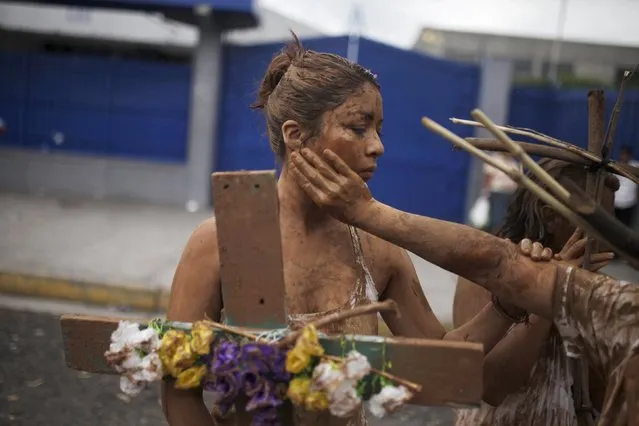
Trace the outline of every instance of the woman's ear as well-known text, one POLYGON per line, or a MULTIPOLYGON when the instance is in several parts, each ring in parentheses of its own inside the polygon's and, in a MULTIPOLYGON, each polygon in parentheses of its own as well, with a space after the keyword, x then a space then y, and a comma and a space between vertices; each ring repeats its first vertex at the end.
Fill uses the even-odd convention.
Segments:
POLYGON ((299 151, 302 147, 302 132, 301 128, 297 122, 293 120, 288 120, 282 124, 281 130, 284 142, 289 151, 299 151))

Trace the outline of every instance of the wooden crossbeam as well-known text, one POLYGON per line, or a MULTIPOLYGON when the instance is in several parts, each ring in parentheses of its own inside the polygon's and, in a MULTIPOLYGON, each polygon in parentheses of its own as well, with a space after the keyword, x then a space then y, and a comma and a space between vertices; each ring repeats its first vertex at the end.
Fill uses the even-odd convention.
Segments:
MULTIPOLYGON (((388 371, 395 375, 423 385, 423 390, 412 399, 411 403, 430 406, 476 406, 481 401, 482 387, 483 347, 479 344, 463 342, 447 342, 436 340, 401 338, 386 338, 386 345, 383 344, 384 338, 376 336, 346 336, 348 349, 352 344, 360 352, 367 356, 373 367, 381 369, 383 365, 384 351, 386 360, 392 360, 392 366, 388 371)), ((66 363, 69 368, 97 374, 116 374, 106 363, 104 353, 108 348, 111 335, 118 325, 119 318, 68 314, 62 316, 61 323, 66 363)), ((342 337, 321 338, 322 344, 330 355, 342 355, 342 337)), ((142 319, 141 324, 147 323, 142 319)))

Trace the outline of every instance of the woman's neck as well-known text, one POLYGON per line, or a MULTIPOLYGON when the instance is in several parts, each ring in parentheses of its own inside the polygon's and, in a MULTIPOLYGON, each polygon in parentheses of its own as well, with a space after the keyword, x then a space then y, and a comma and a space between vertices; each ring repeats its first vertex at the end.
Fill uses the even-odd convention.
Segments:
POLYGON ((280 208, 285 214, 300 218, 304 225, 308 228, 316 227, 323 224, 332 218, 327 213, 314 204, 304 191, 287 171, 287 167, 283 166, 277 185, 280 208))

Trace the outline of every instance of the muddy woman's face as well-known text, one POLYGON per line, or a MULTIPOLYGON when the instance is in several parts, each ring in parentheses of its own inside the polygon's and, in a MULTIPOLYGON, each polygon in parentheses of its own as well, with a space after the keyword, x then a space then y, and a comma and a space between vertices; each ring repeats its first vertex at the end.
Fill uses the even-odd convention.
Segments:
POLYGON ((383 118, 383 110, 381 94, 377 88, 370 84, 366 84, 336 109, 326 112, 322 118, 322 122, 320 134, 308 147, 319 153, 326 149, 330 149, 338 155, 357 173, 366 181, 372 178, 377 167, 377 160, 384 152, 384 147, 381 140, 381 129, 383 118))

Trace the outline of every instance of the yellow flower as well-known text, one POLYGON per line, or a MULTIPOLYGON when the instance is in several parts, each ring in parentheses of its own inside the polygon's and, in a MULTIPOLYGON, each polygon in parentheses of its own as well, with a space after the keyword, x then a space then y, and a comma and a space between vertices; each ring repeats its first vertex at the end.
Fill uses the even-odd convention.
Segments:
POLYGON ((177 375, 177 379, 174 386, 178 389, 186 389, 195 388, 200 386, 201 382, 207 371, 207 365, 200 365, 191 367, 183 371, 177 375))
POLYGON ((320 345, 315 326, 309 323, 304 329, 302 335, 298 339, 296 343, 296 347, 309 355, 314 356, 320 356, 324 354, 324 348, 320 345))
POLYGON ((185 341, 184 344, 177 347, 171 361, 174 366, 181 371, 186 368, 191 367, 197 358, 197 354, 194 354, 188 341, 185 341))
POLYGON ((287 393, 288 398, 296 405, 301 405, 304 403, 307 396, 309 392, 311 382, 310 378, 306 377, 297 377, 292 379, 289 385, 287 393))
POLYGON ((202 321, 197 321, 199 322, 194 323, 192 327, 191 334, 192 338, 190 344, 191 348, 193 352, 199 355, 207 355, 210 351, 210 345, 214 338, 214 334, 212 329, 206 325, 206 323, 202 321))
POLYGON ((305 406, 307 410, 312 411, 323 411, 328 409, 329 403, 327 395, 321 391, 314 391, 309 393, 305 400, 305 406))
POLYGON ((197 355, 193 353, 186 334, 180 330, 169 330, 164 335, 161 342, 159 350, 159 356, 162 361, 164 369, 169 372, 170 376, 176 377, 183 370, 193 365, 197 355))
POLYGON ((291 373, 295 374, 299 373, 305 369, 309 364, 311 360, 309 354, 301 350, 297 346, 289 351, 287 355, 286 364, 286 370, 291 373))

